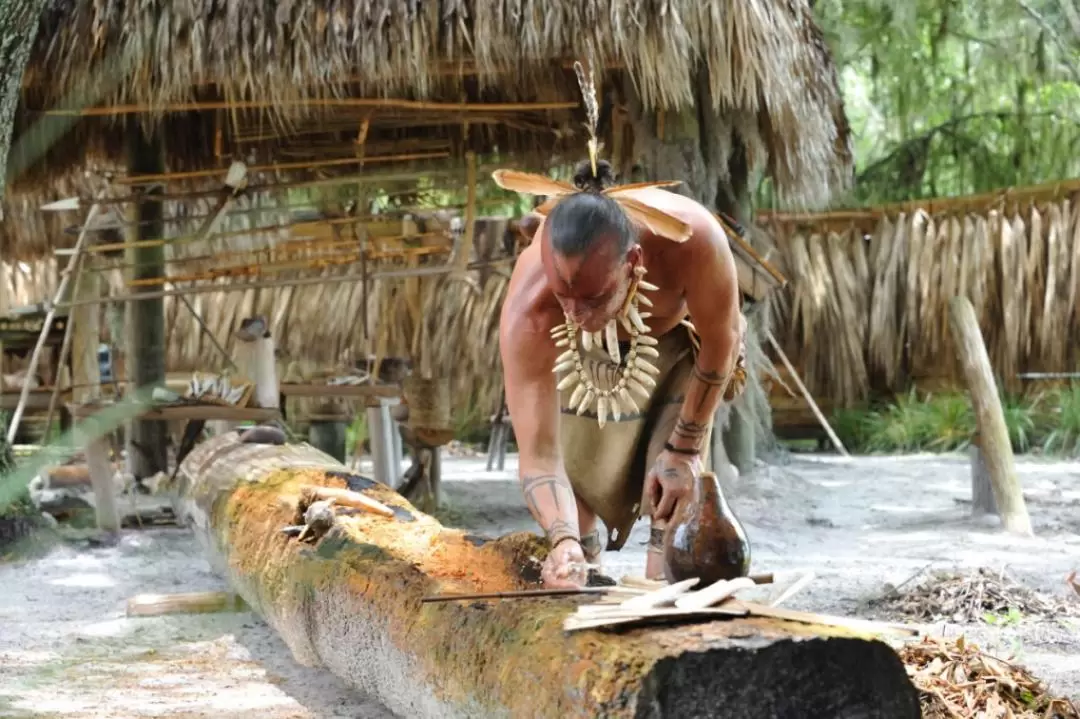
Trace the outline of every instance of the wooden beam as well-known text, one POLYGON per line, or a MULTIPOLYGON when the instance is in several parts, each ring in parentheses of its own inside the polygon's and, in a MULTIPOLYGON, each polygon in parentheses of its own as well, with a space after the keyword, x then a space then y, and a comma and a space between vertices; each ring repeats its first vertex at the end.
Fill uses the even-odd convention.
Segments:
POLYGON ((979 327, 978 320, 971 302, 965 297, 960 296, 949 299, 950 329, 973 405, 978 431, 981 458, 985 463, 989 476, 995 503, 1007 532, 1023 536, 1033 536, 1033 531, 1015 468, 1012 447, 991 364, 979 327))
MULTIPOLYGON (((449 152, 428 152, 383 156, 377 156, 361 159, 352 157, 333 159, 291 162, 252 166, 247 169, 249 173, 289 171, 385 162, 402 162, 435 159, 445 159, 451 156, 449 152)), ((153 184, 163 182, 197 179, 223 176, 227 174, 228 169, 214 169, 136 174, 115 178, 115 182, 120 185, 153 184)))
MULTIPOLYGON (((183 294, 187 295, 244 291, 252 289, 264 289, 276 287, 292 287, 360 281, 364 276, 358 272, 339 275, 281 279, 269 281, 233 284, 211 285, 136 293, 92 300, 82 300, 57 304, 57 308, 68 308, 107 302, 120 302, 151 298, 168 297, 183 294)), ((389 279, 400 279, 410 277, 443 275, 452 272, 454 268, 448 265, 429 266, 372 272, 367 275, 368 280, 389 279)), ((467 268, 471 270, 512 263, 512 259, 495 260, 471 263, 467 268)))
POLYGON ((95 106, 72 109, 39 110, 35 113, 48 116, 85 117, 105 117, 149 113, 180 113, 213 110, 234 111, 238 110, 295 107, 341 107, 388 108, 421 112, 494 113, 543 112, 562 110, 573 110, 579 107, 579 102, 459 103, 408 100, 388 98, 312 98, 302 100, 286 101, 204 101, 155 105, 147 104, 129 104, 110 106, 95 106))

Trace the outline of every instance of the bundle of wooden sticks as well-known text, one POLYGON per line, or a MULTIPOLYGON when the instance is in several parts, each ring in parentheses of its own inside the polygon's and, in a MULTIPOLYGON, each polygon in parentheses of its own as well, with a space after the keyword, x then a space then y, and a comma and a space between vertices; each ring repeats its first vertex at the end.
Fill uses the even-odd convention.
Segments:
POLYGON ((778 575, 765 574, 720 581, 695 590, 700 580, 693 578, 671 584, 635 577, 623 577, 617 585, 574 589, 546 589, 480 594, 439 595, 424 598, 424 602, 489 599, 501 600, 574 595, 598 595, 597 601, 578 605, 576 611, 565 618, 563 627, 566 632, 659 621, 670 622, 697 621, 708 619, 754 616, 770 617, 792 621, 844 627, 873 634, 917 635, 917 630, 906 626, 785 609, 778 606, 811 582, 816 575, 812 572, 794 573, 780 582, 787 585, 769 604, 740 600, 735 596, 762 584, 773 584, 778 575))

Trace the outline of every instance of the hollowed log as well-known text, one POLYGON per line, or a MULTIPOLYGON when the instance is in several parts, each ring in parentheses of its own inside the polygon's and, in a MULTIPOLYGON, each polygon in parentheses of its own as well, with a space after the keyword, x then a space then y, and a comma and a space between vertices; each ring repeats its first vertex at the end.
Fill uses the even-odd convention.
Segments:
POLYGON ((627 630, 564 632, 562 623, 580 600, 561 598, 420 603, 423 596, 445 592, 509 591, 536 587, 545 546, 535 534, 519 533, 488 539, 445 526, 421 513, 391 489, 349 472, 346 467, 308 445, 241 445, 232 432, 209 439, 188 456, 180 470, 178 515, 188 516, 215 566, 226 575, 236 591, 281 635, 299 663, 325 668, 403 717, 727 717, 919 717, 918 698, 896 653, 887 644, 842 628, 759 618, 747 618, 627 630), (280 530, 294 523, 301 486, 313 484, 353 489, 394 508, 394 519, 360 511, 340 510, 334 527, 314 543, 301 542, 280 530))

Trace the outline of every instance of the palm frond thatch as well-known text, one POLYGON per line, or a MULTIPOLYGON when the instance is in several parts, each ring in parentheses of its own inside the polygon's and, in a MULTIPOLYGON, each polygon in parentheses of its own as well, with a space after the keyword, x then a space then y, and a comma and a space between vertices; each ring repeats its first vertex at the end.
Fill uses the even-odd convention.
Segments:
POLYGON ((852 163, 849 132, 833 63, 806 0, 750 0, 734 3, 669 0, 661 13, 647 5, 619 1, 537 3, 533 0, 445 0, 423 3, 366 0, 269 4, 232 0, 216 3, 65 0, 47 5, 23 82, 16 138, 26 146, 49 126, 36 126, 41 110, 71 104, 69 92, 96 98, 95 105, 128 106, 125 116, 82 118, 44 157, 29 164, 14 186, 49 182, 73 169, 121 157, 123 134, 159 122, 167 144, 169 170, 227 164, 228 157, 266 157, 296 148, 298 138, 309 138, 305 152, 348 152, 361 124, 369 142, 444 138, 451 154, 497 146, 502 154, 526 153, 549 159, 560 152, 582 155, 580 94, 567 60, 589 57, 625 86, 634 88, 646 109, 678 111, 708 101, 714 110, 746 120, 734 123, 746 146, 767 149, 766 167, 782 200, 798 207, 817 208, 849 183, 852 163), (565 110, 459 113, 450 108, 408 111, 390 106, 327 106, 326 101, 352 98, 418 100, 448 103, 565 103, 565 110), (242 108, 179 112, 177 103, 246 103, 242 108), (708 95, 697 95, 702 75, 708 95), (119 78, 111 72, 112 62, 125 73, 119 78))
POLYGON ((1080 190, 1072 189, 1064 196, 1031 196, 1023 202, 976 207, 964 199, 927 202, 928 210, 913 204, 845 216, 843 212, 801 218, 760 215, 784 257, 790 282, 771 307, 787 354, 798 359, 810 392, 836 406, 851 406, 875 395, 905 393, 913 382, 959 382, 959 370, 948 326, 948 300, 955 295, 967 296, 975 308, 995 373, 1009 391, 1019 389, 1019 372, 1072 372, 1080 370, 1080 346, 1063 338, 1080 336, 1080 190))

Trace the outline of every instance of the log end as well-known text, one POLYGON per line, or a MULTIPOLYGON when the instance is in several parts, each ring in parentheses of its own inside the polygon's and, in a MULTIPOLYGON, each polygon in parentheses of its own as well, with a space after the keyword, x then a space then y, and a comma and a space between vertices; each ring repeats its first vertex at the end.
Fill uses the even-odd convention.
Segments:
POLYGON ((754 719, 784 716, 916 719, 921 716, 918 695, 895 651, 883 642, 837 637, 806 640, 786 640, 755 647, 752 639, 739 649, 718 650, 667 657, 657 662, 643 679, 634 719, 653 719, 717 715, 754 719))

